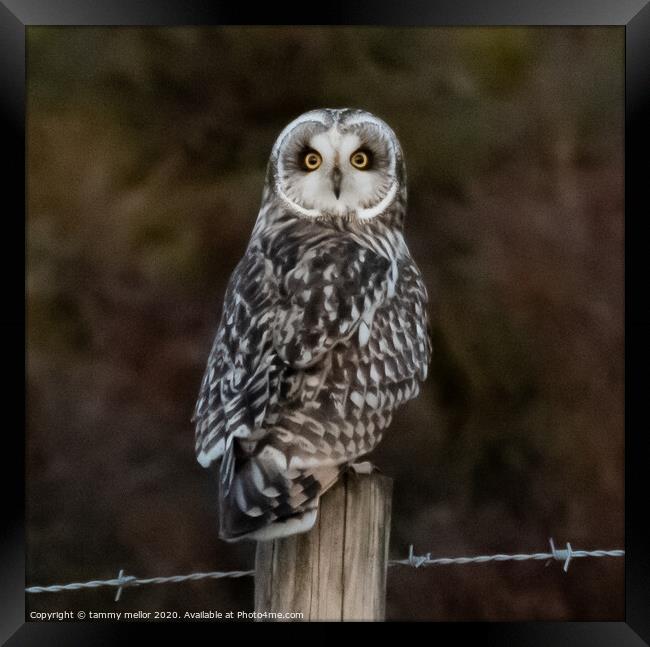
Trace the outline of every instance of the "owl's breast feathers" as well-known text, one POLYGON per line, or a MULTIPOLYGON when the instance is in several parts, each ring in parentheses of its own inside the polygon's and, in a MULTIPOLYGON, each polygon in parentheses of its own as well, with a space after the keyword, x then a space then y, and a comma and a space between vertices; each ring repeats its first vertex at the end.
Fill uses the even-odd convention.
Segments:
POLYGON ((319 495, 336 481, 341 467, 368 452, 378 443, 396 408, 418 394, 420 381, 425 379, 431 352, 426 311, 426 289, 399 233, 379 227, 369 235, 302 222, 278 231, 258 232, 234 272, 225 295, 222 318, 207 365, 195 411, 197 460, 205 466, 220 458, 221 535, 224 539, 264 538, 308 529, 314 520, 319 495))

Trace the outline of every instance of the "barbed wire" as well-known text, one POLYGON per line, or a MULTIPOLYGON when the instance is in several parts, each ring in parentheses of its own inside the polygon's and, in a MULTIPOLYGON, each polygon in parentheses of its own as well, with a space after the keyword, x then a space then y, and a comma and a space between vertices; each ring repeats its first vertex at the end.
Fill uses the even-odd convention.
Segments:
POLYGON ((84 582, 45 586, 32 586, 25 589, 26 593, 58 592, 72 590, 89 589, 103 587, 118 587, 114 601, 120 600, 123 588, 129 586, 139 586, 151 584, 157 584, 176 583, 206 579, 239 578, 254 575, 254 570, 243 571, 207 572, 197 572, 185 575, 166 576, 143 579, 123 574, 125 570, 121 569, 117 578, 108 580, 96 580, 84 582))
POLYGON ((595 557, 622 557, 626 554, 624 550, 595 550, 589 551, 572 549, 571 545, 568 541, 565 549, 556 549, 552 537, 549 541, 551 552, 527 554, 499 554, 480 556, 447 558, 449 557, 432 558, 430 552, 422 556, 415 555, 413 551, 413 545, 410 546, 408 558, 403 560, 391 560, 388 565, 406 565, 416 568, 433 565, 449 565, 453 564, 460 565, 475 563, 538 560, 546 560, 548 565, 552 560, 564 562, 563 572, 568 572, 569 564, 573 558, 595 557))
MULTIPOLYGON (((551 551, 528 554, 500 554, 465 557, 446 557, 432 558, 430 553, 415 556, 413 544, 409 548, 409 554, 406 559, 389 561, 388 566, 407 566, 415 568, 436 565, 461 565, 511 561, 546 560, 546 565, 553 561, 564 562, 563 571, 567 572, 571 561, 575 558, 583 558, 624 557, 625 551, 620 549, 612 550, 574 550, 568 541, 565 549, 556 549, 552 537, 549 541, 551 551)), ((25 588, 26 593, 56 593, 64 591, 108 587, 118 588, 114 600, 119 601, 124 588, 155 584, 177 583, 207 579, 238 578, 255 575, 255 570, 237 571, 198 572, 185 575, 180 575, 142 579, 134 576, 124 574, 124 570, 120 569, 118 577, 113 579, 43 586, 32 586, 25 588)))

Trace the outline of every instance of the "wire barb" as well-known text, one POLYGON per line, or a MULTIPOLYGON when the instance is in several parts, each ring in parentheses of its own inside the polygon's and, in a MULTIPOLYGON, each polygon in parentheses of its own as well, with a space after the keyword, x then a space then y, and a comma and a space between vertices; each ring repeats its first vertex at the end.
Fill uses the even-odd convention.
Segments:
POLYGON ((120 584, 116 593, 115 599, 116 603, 120 599, 123 589, 123 587, 132 583, 138 579, 133 576, 124 576, 124 570, 120 569, 117 580, 120 584))
POLYGON ((549 541, 552 555, 554 559, 560 561, 565 561, 563 569, 565 573, 568 572, 569 564, 573 555, 570 542, 566 542, 567 549, 557 550, 554 544, 553 538, 550 538, 549 541))
POLYGON ((409 555, 408 559, 409 565, 417 569, 431 559, 430 553, 428 553, 424 556, 418 556, 414 555, 414 547, 412 543, 409 547, 409 555))

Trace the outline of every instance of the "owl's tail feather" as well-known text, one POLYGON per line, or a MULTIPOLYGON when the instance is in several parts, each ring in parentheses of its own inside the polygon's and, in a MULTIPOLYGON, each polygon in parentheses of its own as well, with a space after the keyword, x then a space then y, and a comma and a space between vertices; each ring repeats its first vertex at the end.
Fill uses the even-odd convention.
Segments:
POLYGON ((319 497, 335 483, 341 471, 341 466, 331 465, 300 470, 281 471, 274 461, 268 461, 258 455, 237 461, 230 488, 226 494, 222 488, 220 499, 220 537, 227 541, 238 541, 244 539, 263 541, 305 532, 311 529, 316 521, 319 497))

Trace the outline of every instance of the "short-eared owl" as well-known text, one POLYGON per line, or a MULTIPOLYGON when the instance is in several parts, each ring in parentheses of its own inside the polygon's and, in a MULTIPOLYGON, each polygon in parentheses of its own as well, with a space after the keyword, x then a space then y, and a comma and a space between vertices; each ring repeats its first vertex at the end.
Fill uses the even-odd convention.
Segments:
POLYGON ((196 425, 196 452, 201 466, 219 465, 220 536, 226 540, 275 538, 309 530, 315 522, 319 498, 348 466, 376 446, 398 407, 417 395, 432 353, 428 333, 426 287, 404 241, 403 228, 406 204, 406 180, 402 151, 394 132, 383 121, 363 110, 324 109, 308 112, 293 121, 281 132, 272 149, 260 210, 248 247, 233 273, 226 291, 221 321, 208 360, 193 419, 196 425))

